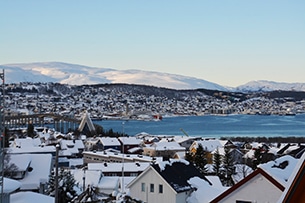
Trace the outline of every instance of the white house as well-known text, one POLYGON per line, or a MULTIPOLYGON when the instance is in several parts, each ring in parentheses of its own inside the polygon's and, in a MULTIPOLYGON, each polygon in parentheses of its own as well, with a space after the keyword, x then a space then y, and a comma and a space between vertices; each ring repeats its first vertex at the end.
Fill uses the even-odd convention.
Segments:
POLYGON ((167 203, 186 203, 187 199, 190 195, 194 188, 187 181, 193 177, 199 177, 207 181, 203 175, 191 164, 184 160, 179 160, 175 161, 171 160, 172 161, 161 162, 157 164, 152 165, 148 168, 136 178, 128 184, 129 192, 131 197, 134 198, 139 199, 145 202, 154 203, 166 202, 167 203))
POLYGON ((242 202, 250 202, 248 203, 255 202, 275 202, 278 200, 285 188, 285 187, 261 168, 258 169, 230 188, 211 201, 211 203, 215 203, 242 202))

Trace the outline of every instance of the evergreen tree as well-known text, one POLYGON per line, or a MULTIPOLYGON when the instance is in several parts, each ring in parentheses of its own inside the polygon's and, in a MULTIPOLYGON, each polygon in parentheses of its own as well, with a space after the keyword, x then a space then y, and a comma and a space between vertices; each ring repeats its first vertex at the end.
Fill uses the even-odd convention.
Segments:
MULTIPOLYGON (((62 169, 60 169, 58 176, 58 189, 59 203, 67 203, 72 201, 77 195, 77 194, 74 188, 76 182, 73 176, 70 171, 62 169)), ((46 191, 47 194, 53 196, 55 196, 55 175, 54 170, 52 174, 50 177, 46 191)))
POLYGON ((234 165, 233 158, 230 152, 230 149, 228 148, 224 148, 225 152, 223 159, 224 175, 224 182, 226 186, 232 186, 233 184, 233 182, 231 176, 234 172, 234 165))
POLYGON ((29 123, 27 129, 27 136, 32 137, 32 139, 35 135, 34 129, 34 125, 31 123, 29 123))
POLYGON ((253 168, 254 169, 256 169, 258 165, 262 162, 262 158, 261 147, 260 147, 256 149, 255 149, 254 153, 253 168))
POLYGON ((4 148, 9 148, 9 139, 10 139, 9 135, 9 131, 7 127, 5 127, 4 130, 4 135, 3 133, 4 139, 5 142, 4 143, 4 148))
POLYGON ((203 148, 202 145, 199 145, 193 158, 193 162, 197 169, 199 169, 201 173, 206 173, 206 169, 205 167, 207 163, 206 152, 203 148))
POLYGON ((220 153, 219 152, 219 148, 217 147, 215 154, 214 152, 213 161, 213 167, 216 175, 219 176, 220 173, 221 163, 222 162, 220 153))

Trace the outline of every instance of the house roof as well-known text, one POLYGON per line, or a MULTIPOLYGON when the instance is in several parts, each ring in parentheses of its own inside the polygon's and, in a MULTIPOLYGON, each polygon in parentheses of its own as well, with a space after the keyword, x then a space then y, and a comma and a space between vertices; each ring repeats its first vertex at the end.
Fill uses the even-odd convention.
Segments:
POLYGON ((31 157, 31 162, 30 166, 32 167, 32 170, 27 172, 25 176, 20 182, 22 183, 21 190, 35 190, 39 188, 41 182, 47 182, 49 179, 49 177, 52 165, 52 155, 50 154, 27 154, 31 157))
POLYGON ((157 164, 152 165, 152 166, 156 172, 158 172, 165 181, 178 193, 190 190, 192 187, 187 181, 193 177, 199 177, 205 180, 210 183, 205 177, 205 176, 198 171, 192 164, 190 164, 186 161, 173 161, 173 160, 170 162, 168 161, 157 164))
POLYGON ((13 203, 28 203, 37 202, 50 203, 54 203, 54 197, 49 196, 34 192, 17 192, 19 193, 15 193, 10 196, 10 202, 13 203))
POLYGON ((151 164, 148 162, 141 162, 143 163, 138 162, 134 162, 118 163, 108 163, 104 162, 106 163, 88 163, 88 169, 91 170, 100 170, 104 173, 109 172, 122 172, 122 168, 124 167, 124 171, 127 172, 140 172, 145 170, 151 164))
POLYGON ((103 137, 99 138, 101 142, 104 146, 121 146, 121 144, 117 138, 109 137, 103 137))
POLYGON ((283 203, 294 202, 300 202, 297 200, 303 199, 304 201, 304 197, 305 177, 305 155, 304 153, 298 162, 290 178, 285 191, 283 193, 281 197, 278 201, 280 203, 285 202, 283 203))
POLYGON ((229 195, 233 192, 236 191, 246 183, 259 174, 263 175, 266 179, 267 179, 275 186, 279 189, 279 190, 284 191, 285 187, 275 179, 262 169, 260 168, 254 171, 254 172, 247 176, 242 180, 221 194, 210 202, 211 203, 216 203, 220 201, 229 195))
POLYGON ((156 142, 158 143, 154 143, 149 147, 146 148, 151 148, 156 150, 157 151, 162 151, 173 150, 177 150, 181 151, 185 150, 185 147, 181 147, 177 142, 156 142))
MULTIPOLYGON (((3 181, 3 192, 6 193, 11 193, 18 189, 19 187, 20 189, 21 184, 20 182, 12 179, 6 178, 4 176, 3 181)), ((0 191, 2 191, 2 187, 0 184, 0 191)))
POLYGON ((260 164, 258 167, 262 168, 265 171, 271 176, 274 178, 284 186, 286 186, 288 180, 296 166, 298 162, 298 160, 289 155, 286 155, 281 157, 276 159, 277 160, 266 162, 268 163, 260 164))
POLYGON ((28 154, 11 154, 10 157, 10 162, 16 165, 18 169, 18 171, 26 171, 29 166, 31 162, 31 156, 28 154))
POLYGON ((119 137, 119 139, 118 137, 119 141, 125 145, 141 145, 139 144, 143 141, 140 139, 135 138, 137 137, 119 137))
POLYGON ((196 144, 197 148, 200 144, 203 148, 203 149, 209 152, 211 152, 217 149, 217 147, 220 148, 224 147, 225 145, 228 141, 221 140, 217 139, 213 139, 209 140, 205 140, 199 141, 194 141, 198 144, 196 144))

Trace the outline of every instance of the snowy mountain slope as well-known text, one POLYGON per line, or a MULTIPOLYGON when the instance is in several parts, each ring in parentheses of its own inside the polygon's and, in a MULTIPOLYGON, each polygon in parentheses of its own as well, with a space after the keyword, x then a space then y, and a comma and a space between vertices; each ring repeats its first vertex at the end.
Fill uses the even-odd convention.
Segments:
POLYGON ((256 81, 252 81, 245 84, 237 87, 235 91, 248 92, 267 91, 281 90, 284 91, 305 91, 305 83, 286 83, 276 82, 263 80, 260 80, 256 81))
POLYGON ((174 89, 195 89, 200 88, 225 91, 228 89, 217 84, 200 79, 178 75, 165 73, 136 70, 118 70, 106 68, 97 68, 73 64, 57 62, 48 62, 46 63, 38 63, 16 64, 1 65, 0 68, 5 70, 6 83, 31 82, 55 82, 74 85, 90 84, 113 83, 141 84, 174 89))

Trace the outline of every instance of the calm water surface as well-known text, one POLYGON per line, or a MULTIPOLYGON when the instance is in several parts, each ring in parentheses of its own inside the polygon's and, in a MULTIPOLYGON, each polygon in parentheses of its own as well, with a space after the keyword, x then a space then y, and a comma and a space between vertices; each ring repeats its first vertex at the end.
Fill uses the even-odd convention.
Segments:
POLYGON ((93 121, 102 126, 106 130, 112 129, 117 132, 123 132, 132 136, 142 132, 145 132, 154 135, 184 135, 180 129, 183 129, 188 135, 193 136, 211 137, 232 136, 253 136, 251 137, 262 136, 271 137, 278 136, 282 136, 286 137, 291 136, 296 136, 298 137, 305 136, 305 114, 292 116, 272 116, 250 115, 240 115, 218 116, 209 115, 205 116, 192 116, 170 117, 166 117, 161 121, 146 121, 130 120, 126 121, 118 120, 107 120, 93 121))

